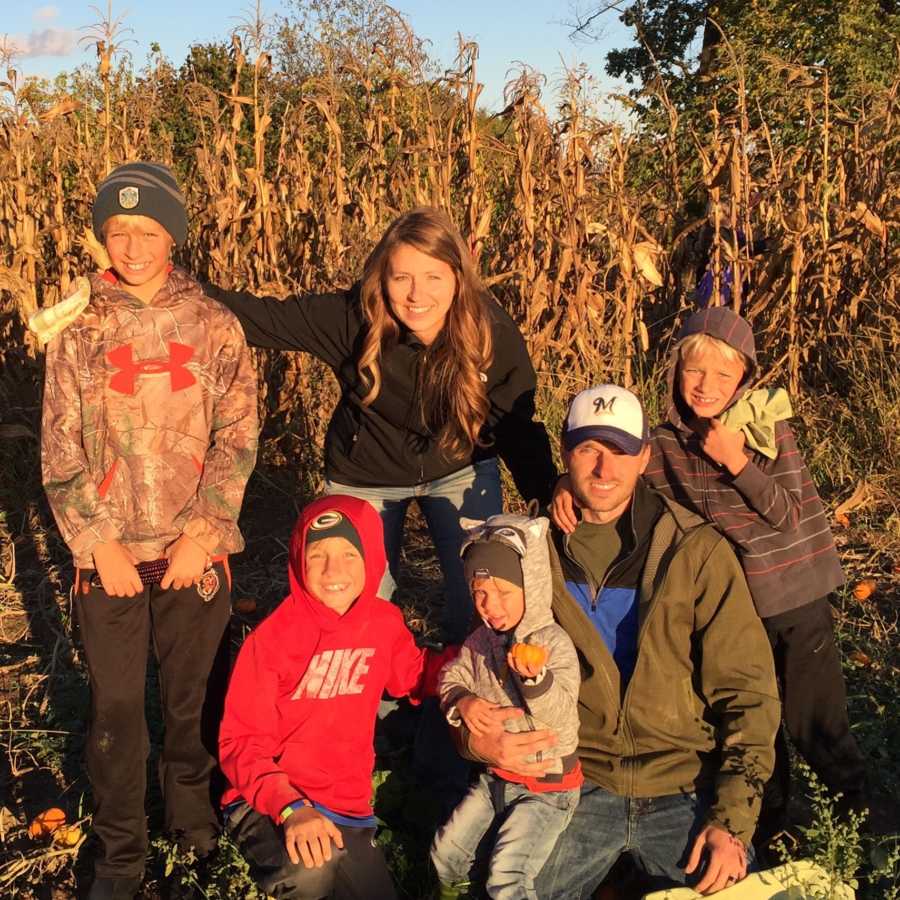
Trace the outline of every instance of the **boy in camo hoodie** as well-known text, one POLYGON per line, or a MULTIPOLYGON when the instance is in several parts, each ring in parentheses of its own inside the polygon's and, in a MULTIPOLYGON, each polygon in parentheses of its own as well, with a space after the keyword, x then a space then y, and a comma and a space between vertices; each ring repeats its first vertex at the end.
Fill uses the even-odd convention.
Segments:
POLYGON ((549 754, 554 760, 544 776, 533 778, 494 768, 482 775, 435 837, 431 855, 441 882, 442 898, 458 897, 465 889, 477 849, 488 829, 496 829, 486 886, 489 897, 536 898, 534 880, 575 811, 583 779, 576 752, 579 728, 577 707, 580 679, 578 660, 571 638, 553 621, 551 572, 547 539, 548 519, 499 514, 483 522, 460 520, 467 533, 462 552, 465 573, 477 611, 484 622, 464 643, 459 656, 442 670, 439 689, 442 708, 452 726, 464 723, 476 735, 489 723, 484 714, 498 707, 519 707, 526 715, 506 720, 507 731, 552 729, 559 739, 549 754), (530 653, 520 653, 520 644, 532 645, 530 653))
POLYGON ((100 184, 93 208, 93 229, 103 240, 113 266, 91 277, 90 301, 48 344, 41 444, 44 486, 60 530, 73 555, 76 568, 74 598, 90 676, 92 711, 86 754, 94 801, 93 827, 101 843, 89 900, 128 900, 136 894, 143 875, 148 842, 144 806, 148 737, 143 705, 149 637, 159 662, 165 732, 160 767, 167 830, 202 856, 214 847, 218 821, 209 791, 228 664, 227 629, 231 614, 227 555, 244 547, 237 520, 247 479, 255 463, 257 440, 256 377, 240 326, 233 314, 204 295, 195 279, 170 263, 171 248, 182 244, 188 231, 184 200, 169 169, 161 165, 139 161, 118 167, 100 184))

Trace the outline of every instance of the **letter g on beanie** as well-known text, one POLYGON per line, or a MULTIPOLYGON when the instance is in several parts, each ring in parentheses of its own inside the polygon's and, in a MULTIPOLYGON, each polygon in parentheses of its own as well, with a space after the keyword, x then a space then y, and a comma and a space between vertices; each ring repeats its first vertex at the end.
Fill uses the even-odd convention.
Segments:
POLYGON ((148 162, 133 162, 116 167, 99 186, 92 210, 92 225, 95 235, 101 236, 104 223, 110 218, 117 215, 143 215, 156 221, 163 226, 179 248, 187 237, 187 218, 184 198, 170 169, 163 164, 148 162))
POLYGON ((306 548, 321 540, 337 537, 343 538, 350 542, 364 558, 365 556, 361 538, 358 532, 350 520, 336 508, 321 513, 311 522, 306 535, 306 548))

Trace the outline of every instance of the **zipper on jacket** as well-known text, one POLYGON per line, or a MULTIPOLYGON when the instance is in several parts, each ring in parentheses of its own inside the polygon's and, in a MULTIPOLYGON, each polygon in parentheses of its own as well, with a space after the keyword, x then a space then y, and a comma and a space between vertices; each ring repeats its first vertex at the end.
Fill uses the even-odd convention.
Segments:
POLYGON ((587 571, 572 556, 569 552, 567 539, 565 543, 565 548, 566 555, 571 563, 575 565, 584 576, 592 592, 591 607, 592 613, 596 612, 599 595, 616 570, 627 564, 632 555, 638 548, 638 543, 621 559, 617 562, 613 561, 607 569, 601 582, 598 586, 593 582, 591 574, 587 571))
POLYGON ((623 729, 628 745, 628 754, 622 759, 624 790, 625 796, 634 796, 635 780, 635 770, 636 746, 629 722, 625 713, 625 708, 623 703, 622 719, 623 723, 623 729))
MULTIPOLYGON (((620 713, 621 729, 626 739, 628 746, 628 755, 623 758, 623 780, 627 780, 625 787, 626 795, 634 796, 636 744, 630 724, 629 717, 629 707, 640 651, 641 643, 651 618, 655 612, 658 605, 653 602, 665 582, 666 574, 659 583, 659 588, 653 591, 648 601, 648 611, 637 636, 635 658, 635 668, 630 679, 621 702, 620 713)), ((641 600, 639 585, 638 592, 638 604, 641 600)))
MULTIPOLYGON (((635 669, 623 696, 620 711, 622 729, 626 736, 629 744, 630 756, 626 758, 632 761, 629 766, 627 793, 632 796, 634 791, 635 769, 633 762, 636 755, 636 745, 630 725, 628 715, 630 702, 642 640, 649 626, 650 621, 658 606, 654 601, 663 589, 668 577, 668 570, 666 570, 648 601, 647 614, 638 632, 636 650, 635 669)), ((683 546, 684 538, 676 544, 676 548, 683 546)))
POLYGON ((596 612, 599 595, 612 575, 615 564, 612 564, 607 570, 600 584, 594 592, 592 601, 591 602, 591 606, 592 612, 596 612))
MULTIPOLYGON (((420 405, 422 401, 421 386, 425 364, 427 363, 428 353, 427 349, 424 349, 419 356, 417 367, 417 383, 416 387, 420 405)), ((419 483, 425 482, 424 469, 424 461, 425 457, 424 453, 419 453, 419 483)))
POLYGON ((597 602, 597 598, 610 572, 609 568, 604 576, 603 583, 598 588, 593 581, 591 574, 580 565, 574 558, 569 551, 568 544, 568 537, 567 535, 564 544, 564 550, 567 558, 583 575, 591 591, 591 611, 596 613, 597 602))

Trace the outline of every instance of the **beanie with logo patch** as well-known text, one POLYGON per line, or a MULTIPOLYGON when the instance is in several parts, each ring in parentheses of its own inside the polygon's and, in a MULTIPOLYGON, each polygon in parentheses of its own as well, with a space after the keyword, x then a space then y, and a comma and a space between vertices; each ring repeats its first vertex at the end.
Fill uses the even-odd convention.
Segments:
POLYGON ((349 519, 344 514, 337 510, 327 510, 319 515, 310 523, 306 536, 306 549, 316 542, 330 538, 344 538, 355 547, 361 556, 365 557, 361 538, 357 530, 349 519))
POLYGON ((132 162, 116 167, 99 186, 92 210, 92 227, 96 236, 101 237, 103 227, 107 220, 116 215, 143 215, 159 223, 171 236, 176 246, 180 247, 186 239, 188 227, 185 200, 170 169, 163 164, 150 162, 132 162))

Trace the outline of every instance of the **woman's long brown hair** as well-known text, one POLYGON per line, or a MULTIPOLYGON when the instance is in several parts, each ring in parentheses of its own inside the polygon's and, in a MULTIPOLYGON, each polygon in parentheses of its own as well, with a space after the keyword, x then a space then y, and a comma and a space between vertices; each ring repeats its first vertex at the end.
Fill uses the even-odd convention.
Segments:
POLYGON ((361 285, 361 305, 368 327, 357 363, 357 370, 368 391, 362 402, 368 407, 377 397, 381 387, 380 359, 385 346, 398 339, 400 328, 390 311, 386 286, 390 256, 400 244, 407 245, 450 266, 456 278, 456 293, 441 331, 429 349, 429 365, 422 375, 419 390, 423 419, 441 451, 449 458, 462 458, 470 454, 479 441, 479 435, 489 410, 485 376, 492 362, 492 342, 486 289, 476 271, 470 254, 459 232, 445 213, 435 208, 420 207, 403 214, 390 225, 365 262, 361 285))

